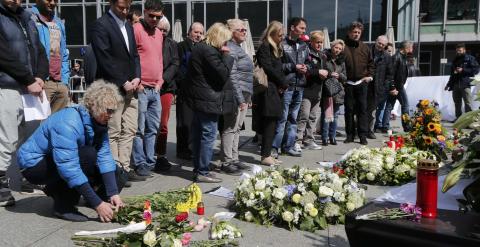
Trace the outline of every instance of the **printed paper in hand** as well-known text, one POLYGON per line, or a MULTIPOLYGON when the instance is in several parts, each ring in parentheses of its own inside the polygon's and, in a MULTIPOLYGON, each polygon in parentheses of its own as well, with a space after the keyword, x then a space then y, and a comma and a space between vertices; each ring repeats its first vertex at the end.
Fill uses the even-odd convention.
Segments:
POLYGON ((47 99, 45 91, 44 92, 43 90, 42 95, 43 103, 38 96, 30 95, 32 94, 23 94, 22 96, 22 100, 24 108, 24 112, 25 120, 26 122, 34 120, 43 120, 47 118, 51 113, 50 104, 48 100, 47 99))

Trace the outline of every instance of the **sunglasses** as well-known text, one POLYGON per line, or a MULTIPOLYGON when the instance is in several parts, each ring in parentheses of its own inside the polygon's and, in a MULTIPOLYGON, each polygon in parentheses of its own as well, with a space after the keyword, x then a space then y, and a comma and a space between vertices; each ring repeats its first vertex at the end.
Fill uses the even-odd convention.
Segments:
POLYGON ((247 29, 235 29, 235 31, 240 32, 247 32, 247 29))
POLYGON ((107 114, 109 114, 110 115, 115 113, 116 111, 116 109, 108 109, 106 110, 107 114))
POLYGON ((159 20, 163 18, 163 15, 159 15, 151 14, 152 13, 148 14, 149 18, 156 20, 159 20))

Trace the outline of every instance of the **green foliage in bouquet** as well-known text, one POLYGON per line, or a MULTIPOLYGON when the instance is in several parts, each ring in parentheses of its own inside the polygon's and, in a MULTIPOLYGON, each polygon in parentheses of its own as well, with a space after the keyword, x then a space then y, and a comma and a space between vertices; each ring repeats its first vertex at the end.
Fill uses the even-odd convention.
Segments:
POLYGON ((385 185, 400 185, 411 181, 416 178, 417 161, 421 159, 436 159, 435 155, 427 151, 421 151, 414 147, 404 147, 397 150, 388 147, 376 148, 361 147, 361 148, 350 150, 339 163, 340 168, 342 169, 346 176, 357 182, 370 184, 385 185))
POLYGON ((447 160, 446 152, 452 148, 454 143, 450 140, 446 140, 447 132, 441 123, 441 114, 438 110, 438 105, 435 101, 431 102, 429 100, 423 99, 417 105, 417 109, 412 117, 411 117, 406 114, 402 115, 402 119, 406 126, 410 130, 409 134, 409 138, 406 138, 406 144, 425 151, 429 151, 436 155, 439 160, 447 160))
POLYGON ((152 194, 127 197, 123 199, 126 206, 120 209, 115 216, 115 221, 123 224, 127 224, 133 221, 138 222, 142 221, 143 219, 144 204, 147 200, 151 202, 152 211, 154 212, 152 221, 173 220, 177 214, 176 205, 185 202, 190 198, 191 192, 186 188, 181 189, 172 190, 165 192, 156 192, 152 194))
POLYGON ((358 187, 354 181, 325 169, 307 169, 296 166, 292 168, 278 168, 261 172, 252 177, 244 179, 238 183, 235 192, 235 202, 234 207, 238 217, 243 220, 263 225, 274 225, 287 226, 290 230, 294 228, 312 232, 319 229, 325 229, 328 224, 344 223, 345 214, 363 205, 365 201, 365 190, 358 187))
POLYGON ((480 110, 476 110, 464 114, 456 121, 453 127, 461 130, 465 128, 472 128, 473 130, 470 134, 463 138, 459 140, 460 144, 466 148, 461 157, 457 162, 453 164, 453 169, 447 176, 444 182, 442 189, 443 192, 446 192, 456 184, 462 175, 477 177, 480 173, 480 110))

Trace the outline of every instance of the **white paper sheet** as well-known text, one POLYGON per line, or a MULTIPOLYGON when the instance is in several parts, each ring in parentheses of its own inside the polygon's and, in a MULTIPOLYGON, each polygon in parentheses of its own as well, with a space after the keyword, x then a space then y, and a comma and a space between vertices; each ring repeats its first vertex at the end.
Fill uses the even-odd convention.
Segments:
POLYGON ((229 189, 222 186, 219 187, 219 188, 213 191, 206 193, 207 194, 216 196, 226 198, 230 200, 232 200, 234 199, 234 195, 233 191, 229 189))
MULTIPOLYGON (((461 179, 455 186, 445 193, 442 192, 441 189, 446 176, 439 176, 438 183, 438 202, 437 206, 439 209, 454 210, 459 210, 459 205, 456 199, 465 199, 462 192, 466 186, 474 181, 471 179, 461 179)), ((416 203, 416 191, 417 183, 409 183, 402 186, 393 189, 387 192, 381 196, 375 199, 375 201, 387 201, 399 203, 416 203)))
POLYGON ((351 81, 347 81, 347 84, 355 86, 356 85, 358 85, 362 83, 364 81, 361 80, 359 80, 355 82, 351 81))
POLYGON ((47 118, 51 113, 50 104, 48 100, 47 99, 45 91, 44 92, 43 90, 42 95, 43 102, 41 101, 39 97, 31 95, 32 94, 23 94, 22 96, 22 100, 24 108, 24 112, 25 120, 26 122, 36 120, 43 120, 47 118))

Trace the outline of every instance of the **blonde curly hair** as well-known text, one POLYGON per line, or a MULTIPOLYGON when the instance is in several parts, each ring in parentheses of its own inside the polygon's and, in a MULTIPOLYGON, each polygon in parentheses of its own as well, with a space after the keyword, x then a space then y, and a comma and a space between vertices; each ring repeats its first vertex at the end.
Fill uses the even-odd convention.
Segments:
POLYGON ((228 41, 232 38, 232 33, 227 27, 225 24, 217 22, 212 25, 207 31, 205 38, 206 38, 206 42, 207 44, 216 48, 219 49, 228 41))
POLYGON ((109 110, 116 110, 119 103, 123 101, 122 97, 119 93, 118 87, 114 83, 109 83, 103 80, 97 80, 89 86, 84 95, 83 104, 88 110, 93 117, 98 117, 109 110))

